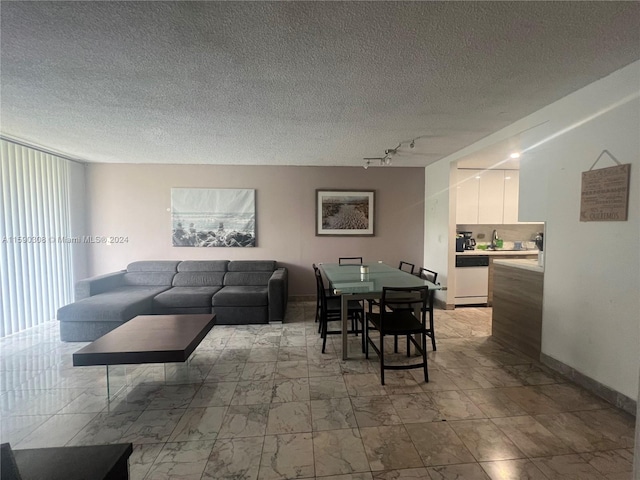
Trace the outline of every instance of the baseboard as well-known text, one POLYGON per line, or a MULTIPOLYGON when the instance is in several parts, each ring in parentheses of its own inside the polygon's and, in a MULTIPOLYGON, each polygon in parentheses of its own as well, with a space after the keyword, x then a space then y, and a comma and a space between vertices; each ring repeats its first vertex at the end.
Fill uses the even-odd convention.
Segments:
POLYGON ((637 401, 585 375, 571 367, 541 352, 540 357, 541 363, 556 371, 600 398, 634 416, 636 416, 637 408, 637 401))

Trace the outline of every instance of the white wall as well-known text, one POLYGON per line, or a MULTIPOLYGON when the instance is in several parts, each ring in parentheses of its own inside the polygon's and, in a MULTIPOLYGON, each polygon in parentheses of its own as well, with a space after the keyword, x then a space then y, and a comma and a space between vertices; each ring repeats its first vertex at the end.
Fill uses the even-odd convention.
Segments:
MULTIPOLYGON (((552 135, 563 132, 527 152, 521 159, 521 179, 528 187, 521 194, 522 220, 534 220, 543 215, 546 224, 545 251, 545 276, 542 343, 542 352, 631 398, 638 398, 638 360, 640 356, 640 244, 639 240, 640 224, 640 103, 639 99, 640 61, 563 99, 531 116, 531 120, 550 119, 543 129, 552 135), (622 163, 632 163, 629 203, 629 219, 625 222, 579 222, 581 173, 588 170, 605 148, 622 163)), ((604 157, 595 169, 615 165, 604 157)), ((532 131, 528 136, 531 141, 540 141, 540 132, 532 131)))
MULTIPOLYGON (((545 276, 543 315, 542 352, 570 366, 585 375, 633 399, 638 399, 638 374, 640 351, 640 62, 636 62, 582 89, 439 162, 447 165, 470 154, 518 135, 524 149, 520 173, 520 221, 546 221, 545 276), (587 171, 604 148, 608 150, 623 163, 632 163, 628 221, 580 223, 579 218, 581 172, 587 171)), ((433 191, 427 175, 425 196, 429 198, 433 191)), ((599 168, 613 165, 604 161, 599 168)), ((425 243, 425 255, 431 246, 425 243)))
POLYGON ((455 174, 455 163, 451 166, 444 162, 438 162, 427 167, 425 174, 425 230, 424 267, 438 272, 438 283, 448 287, 446 291, 436 292, 436 298, 452 307, 454 303, 455 287, 449 274, 453 269, 455 246, 451 239, 455 236, 455 202, 456 198, 455 191, 450 190, 450 177, 455 174))

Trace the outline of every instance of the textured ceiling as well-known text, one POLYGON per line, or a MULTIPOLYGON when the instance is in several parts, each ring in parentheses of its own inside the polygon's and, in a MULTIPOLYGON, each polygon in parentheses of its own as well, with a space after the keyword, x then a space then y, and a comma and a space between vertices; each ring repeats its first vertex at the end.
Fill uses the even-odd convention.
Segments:
POLYGON ((405 142, 392 162, 399 167, 429 164, 640 58, 640 3, 634 2, 55 2, 1 2, 0 131, 4 135, 30 142, 88 161, 106 162, 289 165, 363 165, 363 157, 381 156, 384 150, 419 136, 413 149, 405 142))

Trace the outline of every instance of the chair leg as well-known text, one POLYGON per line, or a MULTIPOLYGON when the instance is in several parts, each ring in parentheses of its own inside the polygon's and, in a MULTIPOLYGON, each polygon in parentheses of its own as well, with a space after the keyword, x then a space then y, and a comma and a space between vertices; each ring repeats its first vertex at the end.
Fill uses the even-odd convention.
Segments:
POLYGON ((366 314, 365 313, 362 317, 362 328, 361 341, 362 353, 365 353, 367 338, 366 322, 367 322, 366 314))
POLYGON ((422 336, 422 346, 423 346, 422 350, 424 374, 425 382, 428 383, 429 381, 428 373, 427 358, 426 337, 424 330, 421 334, 422 336))
POLYGON ((429 317, 430 327, 430 334, 432 345, 433 350, 436 351, 436 347, 435 332, 433 318, 433 311, 431 308, 429 317))
POLYGON ((365 318, 363 330, 364 330, 363 336, 364 340, 364 348, 365 358, 368 359, 369 357, 369 337, 368 320, 365 318))
POLYGON ((411 356, 410 351, 410 335, 407 335, 406 339, 407 345, 407 357, 409 357, 411 356))
POLYGON ((321 322, 322 326, 322 333, 321 335, 323 340, 322 347, 322 352, 324 355, 325 351, 327 338, 327 324, 328 322, 324 319, 323 318, 321 322))
POLYGON ((394 353, 398 353, 398 335, 394 336, 394 353))
POLYGON ((380 336, 380 354, 379 356, 380 364, 381 384, 383 385, 385 384, 384 377, 384 336, 382 332, 382 328, 381 327, 380 336))

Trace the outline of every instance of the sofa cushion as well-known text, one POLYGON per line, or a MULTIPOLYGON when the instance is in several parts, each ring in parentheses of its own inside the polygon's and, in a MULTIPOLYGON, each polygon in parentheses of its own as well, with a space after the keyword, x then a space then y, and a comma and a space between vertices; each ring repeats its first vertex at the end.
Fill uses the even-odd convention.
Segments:
POLYGON ((252 306, 268 306, 268 290, 266 286, 226 286, 213 296, 213 306, 243 306, 247 307, 252 306))
POLYGON ((229 261, 227 260, 219 260, 215 261, 183 261, 178 264, 177 271, 180 272, 226 272, 229 261))
POLYGON ((171 286, 175 273, 169 272, 134 272, 130 273, 128 272, 123 275, 122 281, 123 285, 132 286, 171 286))
POLYGON ((180 261, 139 261, 130 263, 127 267, 127 272, 177 272, 177 267, 180 261))
POLYGON ((174 287, 156 296, 153 300, 154 310, 170 308, 178 308, 183 307, 187 308, 198 307, 204 307, 211 308, 213 295, 223 287, 216 286, 202 286, 198 287, 190 286, 188 287, 174 287))
POLYGON ((109 321, 120 322, 127 321, 138 315, 152 313, 152 303, 154 297, 167 289, 169 287, 160 287, 128 286, 119 288, 98 295, 83 299, 58 309, 57 318, 61 321, 109 321))
POLYGON ((224 279, 224 286, 267 286, 273 272, 227 272, 224 279))
POLYGON ((213 286, 222 286, 225 274, 225 272, 213 272, 195 271, 193 272, 180 272, 175 275, 172 283, 174 287, 190 287, 213 286))
POLYGON ((273 272, 277 267, 276 261, 266 260, 268 261, 252 260, 249 261, 245 260, 239 261, 230 261, 228 265, 228 272, 273 272))
POLYGON ((139 286, 172 286, 173 277, 177 271, 177 267, 180 261, 139 261, 130 263, 127 267, 127 270, 122 279, 122 285, 139 286))

